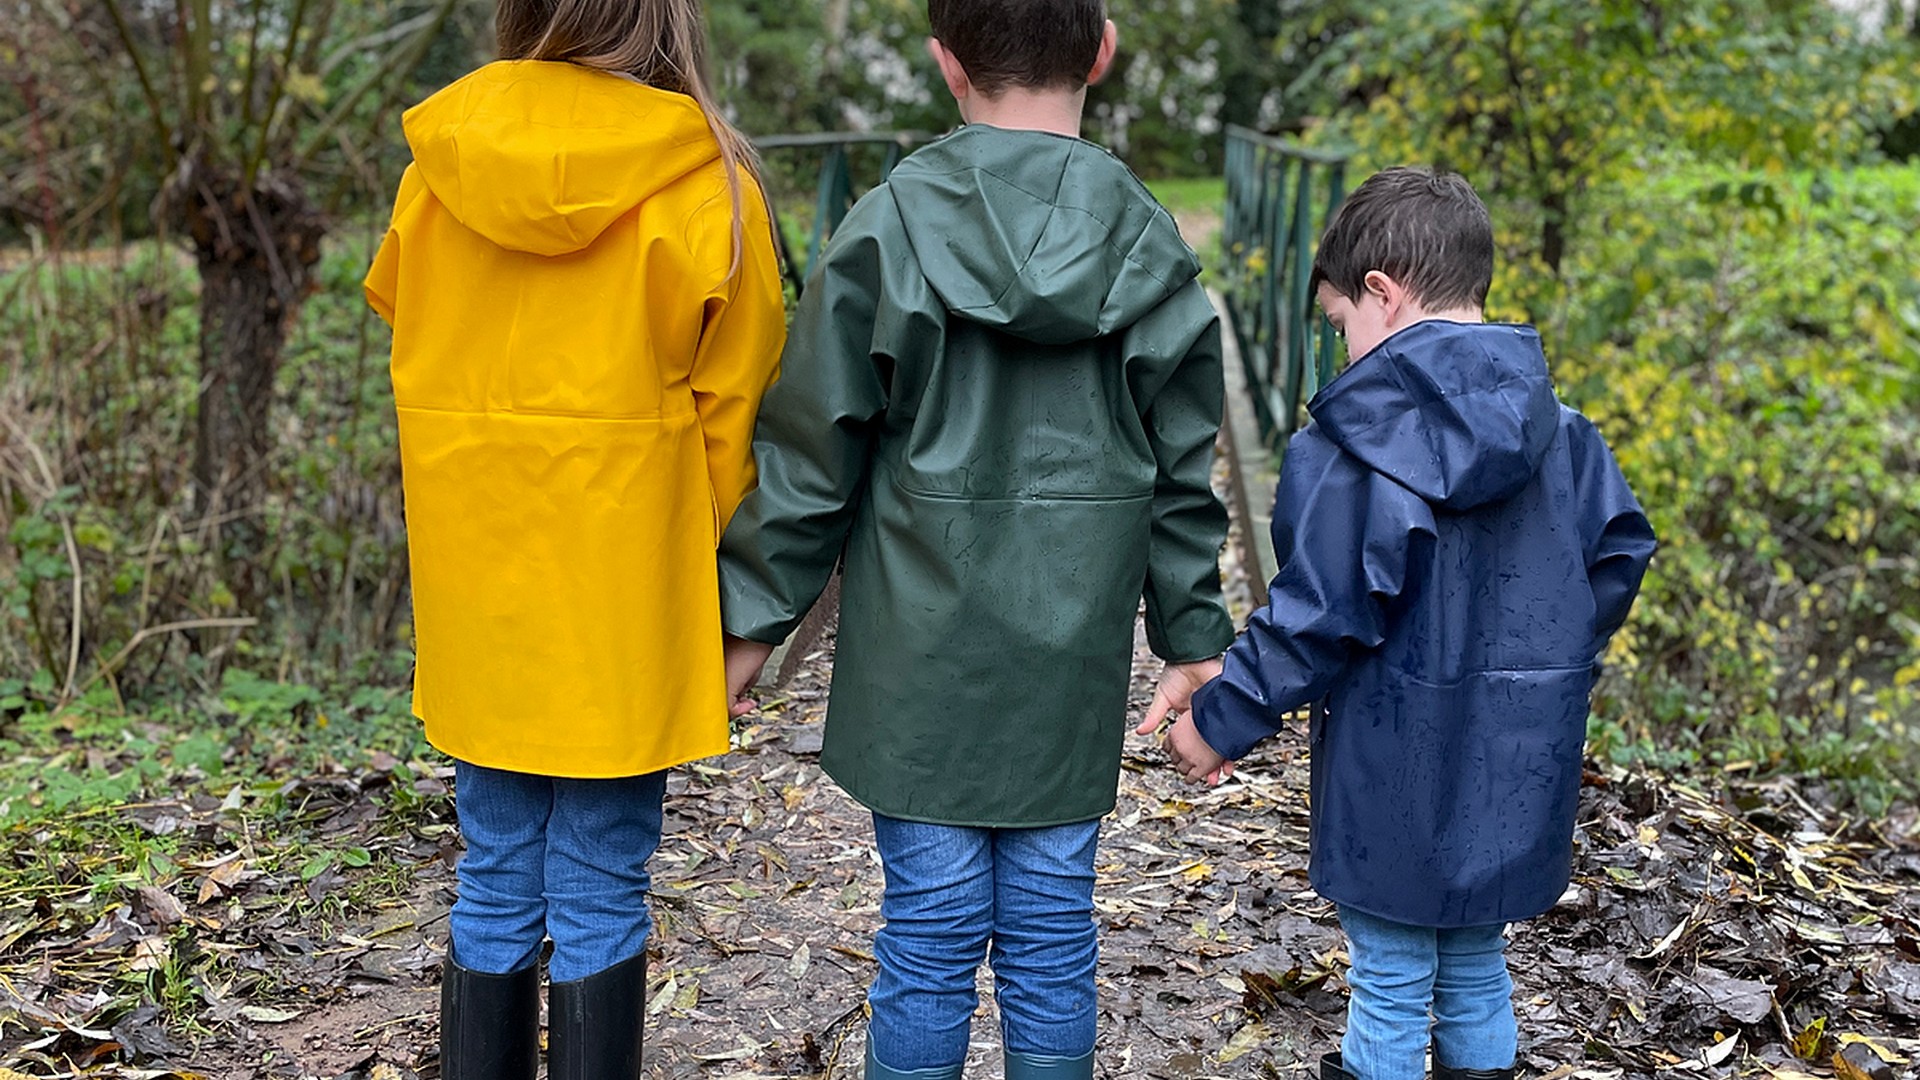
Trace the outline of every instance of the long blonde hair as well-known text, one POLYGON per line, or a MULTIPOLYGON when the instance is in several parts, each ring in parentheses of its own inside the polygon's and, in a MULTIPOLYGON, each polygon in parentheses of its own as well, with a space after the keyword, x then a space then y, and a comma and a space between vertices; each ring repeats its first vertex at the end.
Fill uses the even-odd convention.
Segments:
POLYGON ((700 0, 496 0, 496 42, 502 59, 564 61, 633 77, 654 88, 688 95, 698 104, 716 140, 729 183, 733 207, 733 255, 729 276, 738 271, 742 253, 742 171, 754 174, 758 159, 751 142, 727 121, 718 108, 706 76, 706 40, 700 0))

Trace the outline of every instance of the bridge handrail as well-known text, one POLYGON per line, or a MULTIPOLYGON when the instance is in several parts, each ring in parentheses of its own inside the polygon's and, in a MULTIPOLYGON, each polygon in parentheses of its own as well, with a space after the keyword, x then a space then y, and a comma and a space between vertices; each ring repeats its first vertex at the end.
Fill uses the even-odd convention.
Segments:
POLYGON ((1302 407, 1332 376, 1337 342, 1308 291, 1318 230, 1343 197, 1348 153, 1337 148, 1308 147, 1292 140, 1230 125, 1226 131, 1226 203, 1221 234, 1222 288, 1263 442, 1277 455, 1299 423, 1302 407))
POLYGON ((769 152, 792 150, 824 150, 821 160, 813 223, 802 261, 795 259, 784 228, 774 228, 787 279, 797 296, 804 287, 804 275, 851 208, 857 196, 849 153, 853 146, 885 146, 879 172, 873 183, 883 182, 905 153, 937 136, 913 131, 889 132, 826 132, 767 136, 755 139, 753 144, 763 156, 769 152))

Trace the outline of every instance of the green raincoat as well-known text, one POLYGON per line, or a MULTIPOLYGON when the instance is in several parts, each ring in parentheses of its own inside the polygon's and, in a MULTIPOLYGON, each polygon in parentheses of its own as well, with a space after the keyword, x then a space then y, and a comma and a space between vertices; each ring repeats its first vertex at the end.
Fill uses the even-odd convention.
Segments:
POLYGON ((760 478, 721 543, 722 622, 733 635, 774 644, 786 638, 815 601, 844 553, 842 604, 822 766, 858 801, 890 817, 945 824, 1029 827, 1092 819, 1113 808, 1124 732, 1135 614, 1144 595, 1149 644, 1162 659, 1185 662, 1220 655, 1234 635, 1221 600, 1217 562, 1227 518, 1208 481, 1223 395, 1219 324, 1172 218, 1118 160, 1094 144, 1057 135, 971 125, 912 154, 855 206, 812 271, 783 356, 783 375, 763 401, 753 444, 760 478))

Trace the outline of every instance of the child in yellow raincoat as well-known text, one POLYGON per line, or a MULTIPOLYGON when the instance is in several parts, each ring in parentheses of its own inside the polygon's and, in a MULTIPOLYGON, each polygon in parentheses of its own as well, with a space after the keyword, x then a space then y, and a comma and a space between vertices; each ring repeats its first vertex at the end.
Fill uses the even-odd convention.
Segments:
POLYGON ((647 862, 661 835, 664 769, 727 749, 729 701, 723 671, 715 544, 754 476, 749 442, 761 396, 774 377, 785 331, 782 291, 765 201, 750 172, 751 149, 717 114, 701 75, 703 30, 697 0, 498 0, 499 61, 465 77, 407 113, 403 126, 415 159, 402 180, 391 226, 365 282, 368 301, 395 328, 392 360, 409 534, 417 653, 413 706, 433 744, 457 760, 457 812, 465 844, 442 996, 442 1076, 450 1080, 533 1080, 538 1060, 539 951, 551 937, 550 1076, 637 1078, 644 1007, 647 862))

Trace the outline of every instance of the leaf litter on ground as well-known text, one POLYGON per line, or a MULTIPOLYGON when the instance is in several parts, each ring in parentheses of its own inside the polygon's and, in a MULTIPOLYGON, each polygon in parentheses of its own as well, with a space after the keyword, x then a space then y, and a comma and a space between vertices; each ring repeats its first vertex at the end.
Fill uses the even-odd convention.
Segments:
MULTIPOLYGON (((227 736, 211 723, 185 766, 70 738, 33 764, 61 753, 93 770, 142 769, 126 797, 13 813, 0 879, 0 1065, 31 1077, 314 1077, 383 1080, 436 1076, 437 986, 457 854, 445 765, 410 737, 380 738, 317 763, 281 753, 241 776, 205 776, 206 748, 227 736)), ((1911 806, 1875 821, 1841 810, 1818 784, 1707 771, 1675 776, 1592 767, 1581 794, 1574 881, 1556 908, 1511 932, 1523 1071, 1552 1080, 1609 1080, 1661 1076, 1909 1080, 1920 1075, 1920 824, 1911 806)), ((858 1077, 881 885, 868 816, 818 766, 831 640, 737 734, 734 753, 678 771, 670 781, 666 838, 655 859, 648 1063, 657 1078, 858 1077)), ((1149 739, 1130 740, 1116 810, 1104 826, 1095 908, 1101 931, 1099 1076, 1178 1079, 1304 1077, 1344 1029, 1346 951, 1331 909, 1307 885, 1306 744, 1296 723, 1216 789, 1178 783, 1149 739)), ((982 973, 969 1076, 999 1076, 999 1034, 989 975, 982 973)), ((1140 647, 1132 706, 1143 711, 1159 666, 1140 647)), ((1246 588, 1229 570, 1229 588, 1244 613, 1246 588)), ((177 732, 150 732, 139 745, 162 745, 177 732)))

